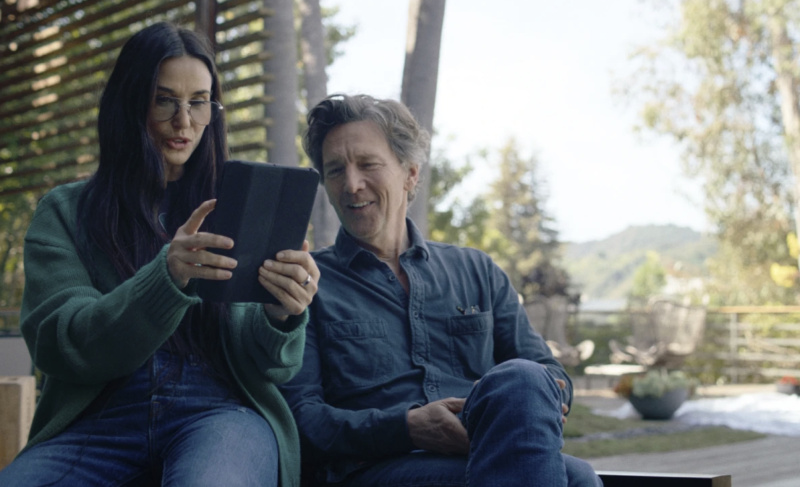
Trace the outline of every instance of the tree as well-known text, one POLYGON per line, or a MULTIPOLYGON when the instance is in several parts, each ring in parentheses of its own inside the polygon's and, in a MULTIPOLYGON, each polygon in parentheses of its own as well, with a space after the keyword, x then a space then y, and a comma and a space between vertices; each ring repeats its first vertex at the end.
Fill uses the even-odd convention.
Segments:
POLYGON ((634 273, 632 286, 629 297, 641 300, 645 300, 659 293, 664 287, 666 283, 666 273, 661 263, 659 254, 648 250, 645 262, 638 267, 634 273))
MULTIPOLYGON (((433 133, 433 119, 435 103, 442 29, 444 16, 445 0, 410 0, 408 26, 406 55, 403 76, 401 100, 410 110, 422 127, 426 129, 429 133, 433 133)), ((409 209, 410 216, 419 228, 423 235, 428 235, 428 205, 430 178, 430 167, 426 164, 421 168, 416 199, 409 209)))
POLYGON ((559 241, 553 218, 544 210, 546 196, 543 183, 539 180, 537 157, 522 158, 515 141, 511 140, 494 155, 486 151, 478 155, 483 163, 497 165, 500 170, 499 178, 491 184, 488 192, 466 204, 451 195, 471 169, 469 161, 464 167, 456 169, 440 150, 431 161, 431 239, 476 248, 488 253, 509 276, 516 290, 527 300, 536 295, 566 295, 570 284, 568 275, 559 265, 559 241))
MULTIPOLYGON (((327 62, 325 43, 325 30, 323 25, 319 0, 299 0, 299 8, 301 19, 301 56, 303 68, 303 85, 305 89, 306 106, 309 110, 315 106, 327 96, 327 76, 325 70, 327 62)), ((313 231, 313 248, 319 249, 333 244, 339 229, 338 217, 326 196, 324 188, 320 186, 317 193, 311 220, 313 231)))
POLYGON ((682 146, 684 168, 687 174, 704 179, 706 213, 715 226, 720 243, 719 256, 710 263, 712 300, 726 304, 796 303, 799 288, 797 284, 789 288, 777 285, 770 276, 771 264, 792 261, 785 242, 794 225, 795 200, 790 149, 799 141, 795 130, 797 103, 796 92, 797 68, 791 59, 798 42, 787 34, 798 32, 798 5, 784 0, 752 0, 735 4, 722 0, 673 0, 661 41, 637 50, 632 58, 635 70, 620 92, 624 99, 633 101, 640 108, 641 129, 671 138, 682 146))
POLYGON ((296 103, 298 95, 297 55, 293 3, 283 0, 265 0, 265 6, 273 8, 273 14, 264 18, 264 30, 272 33, 271 37, 264 42, 265 48, 272 54, 264 63, 264 72, 272 74, 273 78, 265 87, 265 93, 272 97, 272 101, 265 106, 264 115, 274 122, 267 130, 267 140, 270 145, 268 152, 268 160, 273 163, 292 166, 297 166, 299 162, 296 143, 298 125, 297 123, 298 113, 296 103))

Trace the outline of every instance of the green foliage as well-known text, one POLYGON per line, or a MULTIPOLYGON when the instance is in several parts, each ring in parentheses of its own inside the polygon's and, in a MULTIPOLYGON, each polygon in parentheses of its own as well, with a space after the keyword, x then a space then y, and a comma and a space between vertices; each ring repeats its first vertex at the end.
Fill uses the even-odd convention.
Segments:
POLYGON ((650 370, 642 377, 633 378, 631 394, 642 398, 647 396, 656 397, 660 397, 667 392, 678 389, 689 389, 694 387, 698 384, 694 379, 690 379, 684 372, 678 370, 669 372, 662 370, 650 370))
POLYGON ((793 228, 792 182, 775 84, 777 76, 769 30, 770 21, 777 19, 787 23, 795 51, 800 20, 798 4, 781 0, 755 0, 744 2, 693 0, 675 0, 667 2, 669 15, 660 41, 637 50, 632 58, 634 70, 619 89, 620 98, 634 103, 640 114, 639 130, 672 138, 683 149, 683 164, 686 174, 704 179, 706 212, 716 228, 720 246, 719 253, 708 265, 714 279, 710 283, 712 303, 735 304, 791 304, 797 302, 800 288, 796 282, 790 287, 780 286, 769 276, 772 263, 789 265, 793 263, 785 243, 787 235, 793 228))
POLYGON ((431 200, 429 218, 432 240, 477 248, 487 252, 509 276, 516 290, 526 299, 537 294, 566 294, 569 281, 567 274, 558 265, 559 245, 553 219, 544 210, 545 195, 543 186, 538 179, 538 160, 534 157, 522 158, 515 141, 511 140, 496 153, 484 152, 478 156, 481 164, 496 164, 499 169, 499 178, 491 183, 487 192, 466 204, 450 194, 473 168, 471 161, 459 169, 439 150, 431 161, 431 200))
POLYGON ((659 293, 666 283, 666 274, 661 262, 659 254, 653 251, 647 251, 645 262, 638 267, 633 276, 633 282, 629 296, 633 298, 645 299, 659 293))

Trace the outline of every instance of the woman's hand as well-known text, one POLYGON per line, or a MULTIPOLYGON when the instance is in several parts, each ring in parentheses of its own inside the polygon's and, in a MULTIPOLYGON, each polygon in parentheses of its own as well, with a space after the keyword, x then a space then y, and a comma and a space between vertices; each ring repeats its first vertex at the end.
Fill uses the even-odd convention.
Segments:
POLYGON ((232 277, 231 269, 236 268, 237 260, 206 251, 207 248, 220 248, 229 249, 233 247, 234 243, 229 237, 198 231, 206 216, 215 208, 216 200, 212 199, 204 202, 194 211, 185 224, 178 228, 167 251, 167 259, 168 271, 177 287, 184 289, 190 279, 195 278, 218 280, 226 280, 232 277))
POLYGON ((281 305, 264 304, 265 311, 270 318, 285 321, 289 315, 300 315, 311 302, 317 290, 320 273, 312 257, 308 252, 309 245, 308 241, 304 241, 301 251, 287 250, 277 253, 277 260, 266 260, 259 270, 259 275, 258 279, 262 286, 280 301, 281 305))

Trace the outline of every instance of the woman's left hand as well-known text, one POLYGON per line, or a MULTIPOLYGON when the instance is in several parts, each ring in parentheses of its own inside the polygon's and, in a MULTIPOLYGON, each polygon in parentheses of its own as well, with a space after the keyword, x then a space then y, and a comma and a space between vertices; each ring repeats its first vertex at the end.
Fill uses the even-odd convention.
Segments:
POLYGON ((312 257, 308 252, 309 245, 308 241, 304 241, 301 251, 287 250, 277 253, 277 260, 266 260, 259 269, 258 279, 262 286, 280 301, 281 305, 269 304, 264 304, 265 311, 270 318, 285 321, 289 315, 299 315, 308 307, 317 291, 320 273, 312 257))

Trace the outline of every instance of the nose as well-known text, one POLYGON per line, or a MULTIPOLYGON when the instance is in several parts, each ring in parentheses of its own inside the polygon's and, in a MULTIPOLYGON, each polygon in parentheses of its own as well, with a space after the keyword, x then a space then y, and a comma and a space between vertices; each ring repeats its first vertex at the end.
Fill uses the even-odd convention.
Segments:
POLYGON ((183 106, 179 106, 178 111, 172 119, 172 124, 177 128, 187 128, 191 126, 191 120, 189 112, 189 108, 183 106))
POLYGON ((345 175, 344 188, 347 193, 354 194, 363 188, 364 184, 362 175, 358 168, 353 166, 354 165, 349 165, 345 171, 345 175))

